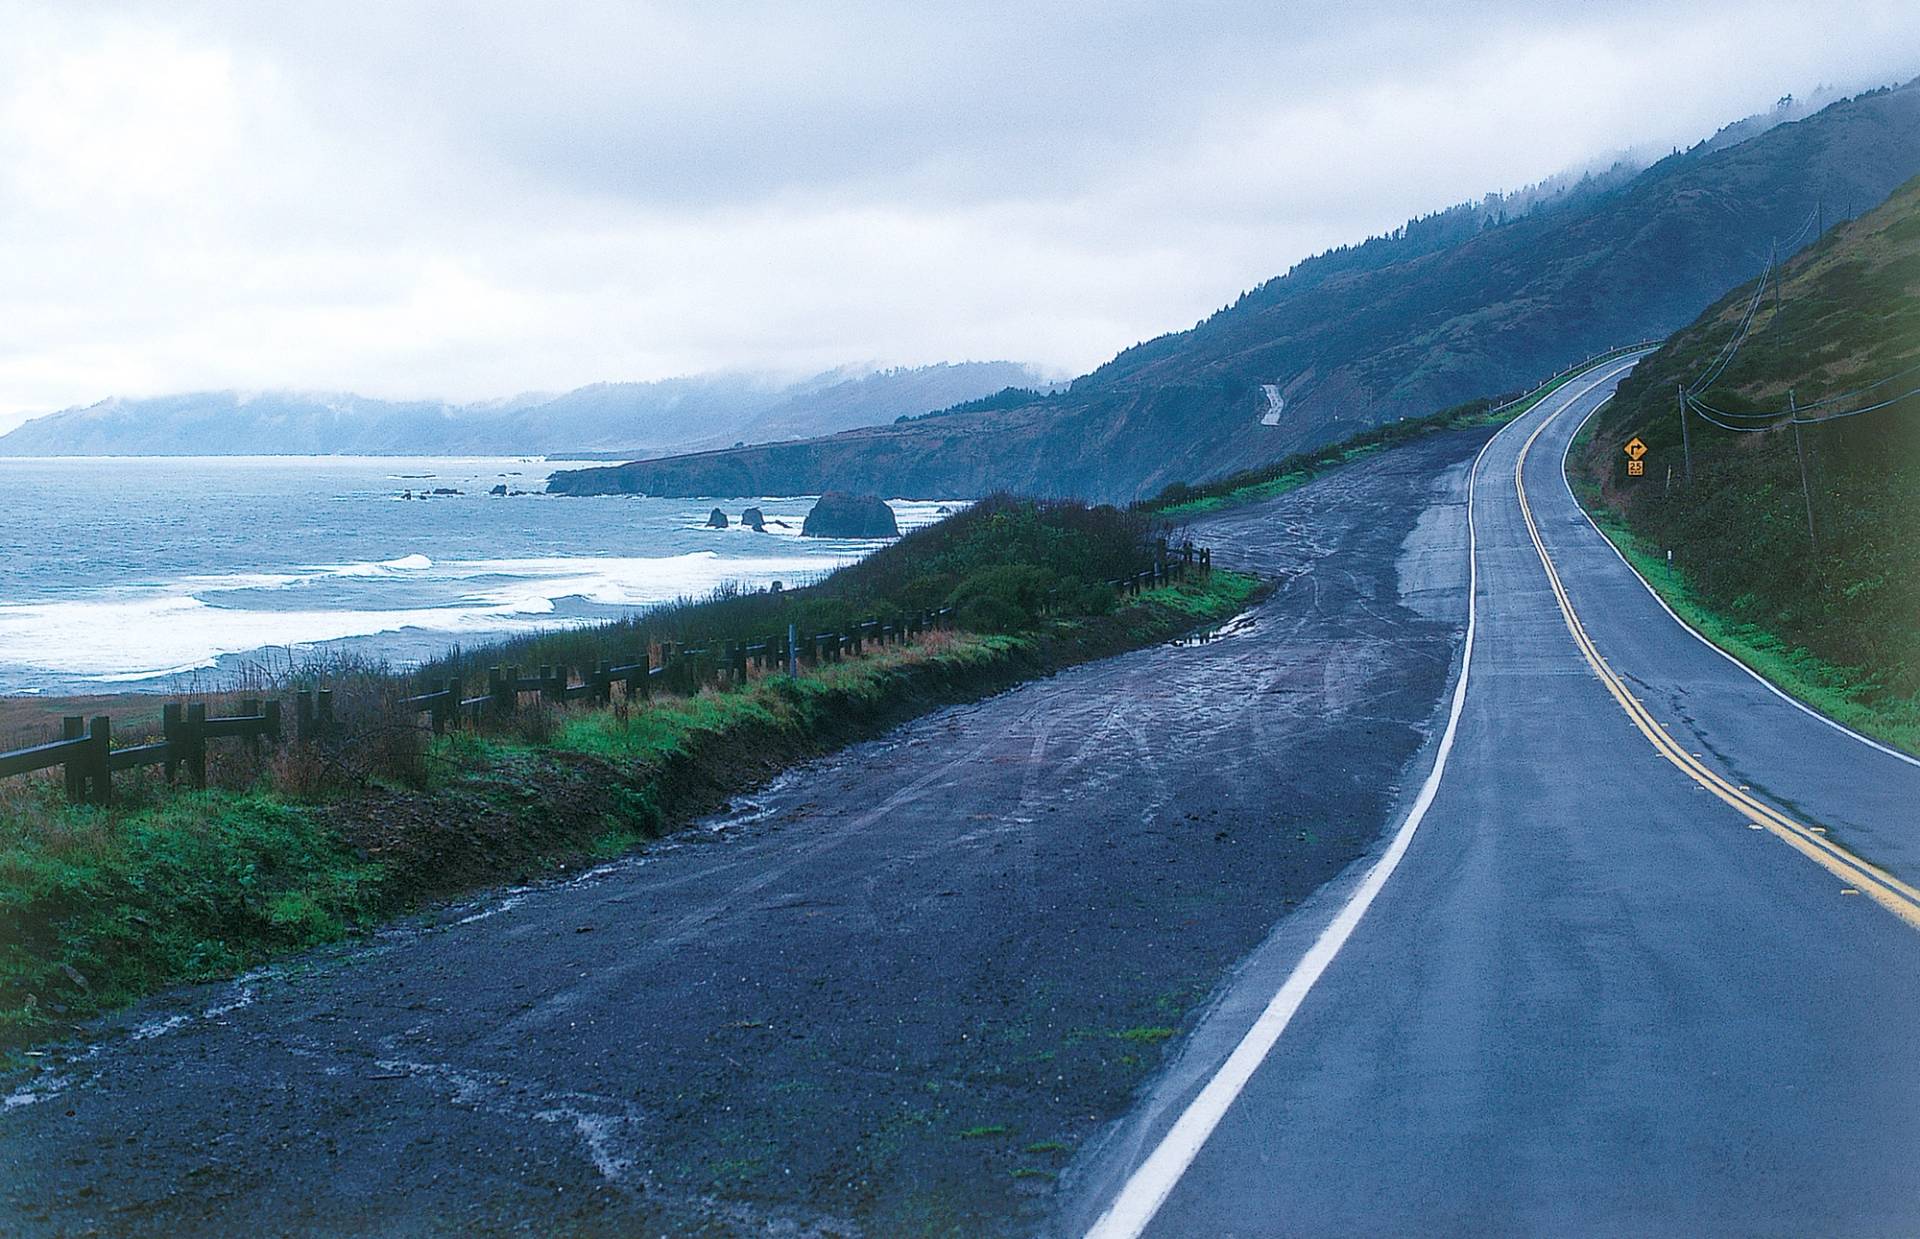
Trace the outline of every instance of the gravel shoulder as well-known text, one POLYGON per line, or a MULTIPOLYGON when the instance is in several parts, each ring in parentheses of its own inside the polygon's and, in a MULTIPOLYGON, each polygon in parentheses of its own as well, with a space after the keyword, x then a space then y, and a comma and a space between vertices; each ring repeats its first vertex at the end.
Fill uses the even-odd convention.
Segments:
POLYGON ((1135 651, 922 718, 871 742, 801 767, 690 831, 566 882, 493 894, 390 929, 371 944, 320 952, 229 985, 171 993, 113 1021, 15 1086, 0 1112, 0 1228, 10 1233, 339 1234, 637 1233, 1023 1233, 1045 1226, 1059 1173, 1128 1106, 1229 970, 1294 906, 1373 847, 1442 695, 1460 630, 1454 596, 1465 581, 1447 483, 1486 435, 1445 434, 1366 460, 1287 495, 1195 524, 1223 561, 1283 578, 1279 589, 1216 641, 1135 651))

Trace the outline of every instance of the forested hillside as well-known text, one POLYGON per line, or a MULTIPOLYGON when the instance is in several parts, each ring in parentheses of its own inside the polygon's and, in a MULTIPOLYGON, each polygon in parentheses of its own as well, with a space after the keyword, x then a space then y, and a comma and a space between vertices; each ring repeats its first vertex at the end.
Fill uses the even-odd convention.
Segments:
POLYGON ((1391 237, 1304 263, 1192 328, 1129 349, 1053 398, 1014 408, 961 413, 798 443, 703 454, 560 479, 557 488, 681 494, 811 493, 831 486, 900 494, 960 496, 1001 489, 1119 499, 1148 495, 1175 481, 1197 482, 1351 435, 1360 429, 1521 387, 1571 361, 1616 344, 1665 334, 1687 323, 1726 289, 1759 271, 1774 241, 1791 237, 1817 212, 1829 223, 1871 207, 1920 169, 1920 83, 1851 98, 1741 141, 1739 129, 1617 182, 1608 178, 1516 215, 1464 208, 1422 221, 1391 237), (1269 384, 1288 402, 1277 426, 1262 425, 1269 384))

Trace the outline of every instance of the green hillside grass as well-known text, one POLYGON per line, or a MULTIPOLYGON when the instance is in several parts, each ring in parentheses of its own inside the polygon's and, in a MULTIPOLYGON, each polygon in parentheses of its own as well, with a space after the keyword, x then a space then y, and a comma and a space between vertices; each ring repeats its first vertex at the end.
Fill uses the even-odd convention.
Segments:
MULTIPOLYGON (((1575 450, 1573 462, 1587 500, 1614 519, 1622 547, 1683 614, 1770 678, 1835 717, 1913 750, 1920 741, 1920 397, 1862 417, 1801 428, 1814 526, 1811 534, 1793 431, 1735 434, 1690 417, 1695 482, 1687 486, 1676 388, 1703 372, 1733 333, 1756 288, 1752 282, 1733 291, 1636 369, 1575 450), (1630 477, 1621 445, 1637 435, 1650 447, 1646 476, 1630 477)), ((1783 267, 1776 289, 1768 287, 1748 340, 1703 399, 1719 409, 1754 412, 1846 394, 1920 366, 1920 178, 1868 215, 1839 227, 1783 267)), ((1920 386, 1918 370, 1876 390, 1885 397, 1920 386)))

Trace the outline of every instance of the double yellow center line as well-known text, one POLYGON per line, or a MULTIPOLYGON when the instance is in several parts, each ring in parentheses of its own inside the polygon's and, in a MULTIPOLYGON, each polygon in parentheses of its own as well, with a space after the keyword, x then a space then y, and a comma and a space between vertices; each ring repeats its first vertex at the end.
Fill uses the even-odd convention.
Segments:
POLYGON ((1858 857, 1826 838, 1822 829, 1806 826, 1765 804, 1709 768, 1669 736, 1603 658, 1584 629, 1545 546, 1532 515, 1522 473, 1534 441, 1560 413, 1545 417, 1524 442, 1515 464, 1514 481, 1523 518, 1570 633, 1587 662, 1636 727, 1666 759, 1715 796, 1849 885, 1870 897, 1911 926, 1920 930, 1920 891, 1858 857))

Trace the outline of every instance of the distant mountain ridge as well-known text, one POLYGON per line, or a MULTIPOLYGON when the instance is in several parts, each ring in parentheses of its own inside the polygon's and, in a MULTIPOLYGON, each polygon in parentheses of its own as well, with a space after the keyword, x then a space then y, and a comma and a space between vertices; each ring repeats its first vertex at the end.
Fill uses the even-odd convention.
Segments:
POLYGON ((532 394, 462 405, 435 401, 390 401, 344 393, 218 391, 105 401, 36 418, 0 438, 0 456, 111 455, 525 455, 600 451, 632 456, 721 445, 748 438, 759 441, 827 434, 916 414, 1041 379, 1035 369, 1019 363, 993 361, 953 363, 865 372, 837 370, 789 383, 765 375, 721 373, 638 383, 599 383, 562 394, 532 394))
POLYGON ((1393 234, 1307 260, 1195 326, 1127 349, 1052 398, 789 443, 703 453, 554 476, 550 488, 570 493, 639 491, 664 495, 811 493, 830 487, 898 494, 965 496, 1001 490, 1119 500, 1148 496, 1174 481, 1197 482, 1274 460, 1404 416, 1422 415, 1476 397, 1512 391, 1571 361, 1630 340, 1664 336, 1762 266, 1772 242, 1791 238, 1820 210, 1828 223, 1867 210, 1920 169, 1920 82, 1837 101, 1805 119, 1751 118, 1643 170, 1617 169, 1507 212, 1496 198, 1418 219, 1393 234), (1279 426, 1261 425, 1269 383, 1287 401, 1279 426))

